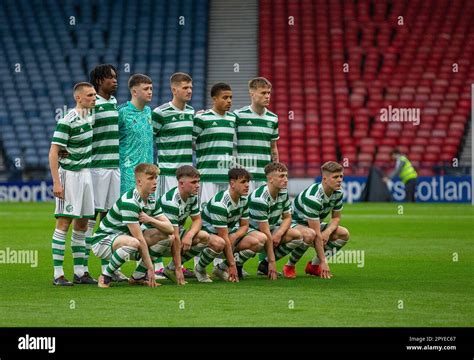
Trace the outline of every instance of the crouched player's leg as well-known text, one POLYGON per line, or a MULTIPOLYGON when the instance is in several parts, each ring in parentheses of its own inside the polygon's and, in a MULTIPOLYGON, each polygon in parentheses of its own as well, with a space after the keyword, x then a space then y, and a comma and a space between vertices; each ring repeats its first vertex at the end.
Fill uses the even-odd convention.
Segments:
MULTIPOLYGON (((279 245, 274 248, 275 260, 277 261, 282 258, 288 254, 293 250, 300 247, 306 246, 303 240, 303 236, 299 230, 294 227, 297 226, 293 224, 285 233, 281 238, 279 245)), ((266 275, 268 274, 268 258, 260 262, 258 266, 258 271, 266 275)), ((296 273, 291 271, 292 269, 284 269, 284 276, 287 278, 296 278, 296 273), (285 270, 287 271, 285 274, 285 270)), ((276 229, 272 232, 274 233, 279 230, 276 229)))
POLYGON ((102 239, 94 238, 96 241, 92 246, 93 253, 99 258, 108 260, 108 264, 103 271, 101 276, 99 278, 98 286, 102 288, 109 288, 114 272, 124 264, 127 260, 136 259, 136 254, 138 253, 139 241, 133 237, 126 235, 119 235, 117 236, 106 236, 102 239))
MULTIPOLYGON (((147 229, 143 231, 144 238, 147 244, 151 260, 154 262, 158 259, 164 256, 171 256, 171 246, 173 242, 174 236, 172 235, 166 235, 162 233, 157 229, 147 229)), ((140 284, 138 285, 146 284, 151 280, 146 278, 146 274, 147 270, 145 265, 141 257, 134 272, 130 278, 129 283, 133 285, 140 284)))
MULTIPOLYGON (((334 232, 330 235, 328 241, 324 246, 324 250, 326 258, 328 259, 337 253, 340 249, 346 245, 349 240, 350 235, 348 230, 344 227, 338 226, 334 232)), ((319 267, 320 261, 317 255, 315 255, 312 260, 308 262, 305 268, 305 272, 310 275, 320 276, 321 272, 319 267)), ((321 232, 327 227, 327 223, 321 223, 321 232)), ((298 261, 300 257, 295 256, 295 260, 298 261)))
MULTIPOLYGON (((234 241, 233 248, 234 256, 239 277, 239 279, 243 279, 243 267, 244 263, 255 256, 259 252, 263 250, 266 239, 266 235, 258 231, 252 231, 243 237, 234 241)), ((223 280, 228 281, 228 275, 227 270, 229 265, 227 260, 224 260, 223 262, 214 267, 213 274, 223 280)))

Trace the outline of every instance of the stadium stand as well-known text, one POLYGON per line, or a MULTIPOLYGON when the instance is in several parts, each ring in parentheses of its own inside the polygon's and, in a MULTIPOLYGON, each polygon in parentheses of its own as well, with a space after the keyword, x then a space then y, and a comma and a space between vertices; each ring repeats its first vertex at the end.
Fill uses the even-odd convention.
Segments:
POLYGON ((0 31, 2 35, 2 43, 0 49, 0 113, 1 143, 6 161, 5 166, 14 174, 15 165, 27 170, 42 169, 41 177, 48 176, 48 151, 57 116, 64 106, 73 106, 72 89, 74 83, 88 80, 89 71, 99 63, 111 63, 117 66, 119 74, 119 90, 116 96, 120 104, 129 99, 127 80, 132 73, 143 72, 151 76, 155 85, 152 106, 160 105, 171 98, 169 87, 169 76, 176 71, 189 72, 194 80, 193 107, 203 108, 205 104, 208 4, 206 0, 155 1, 149 0, 132 1, 54 0, 5 0, 0 3, 0 31))
POLYGON ((292 165, 292 176, 317 175, 320 163, 336 158, 341 161, 349 161, 345 174, 366 175, 368 167, 373 164, 383 167, 390 165, 390 151, 396 146, 409 157, 422 175, 434 175, 437 166, 449 163, 458 155, 470 112, 470 84, 474 82, 474 30, 471 23, 474 16, 474 3, 470 1, 375 1, 342 2, 319 0, 261 0, 259 9, 260 27, 260 74, 270 79, 274 85, 272 109, 280 115, 280 134, 279 147, 282 161, 292 165), (411 122, 384 122, 380 120, 380 109, 389 108, 421 109, 421 120, 418 126, 411 122))

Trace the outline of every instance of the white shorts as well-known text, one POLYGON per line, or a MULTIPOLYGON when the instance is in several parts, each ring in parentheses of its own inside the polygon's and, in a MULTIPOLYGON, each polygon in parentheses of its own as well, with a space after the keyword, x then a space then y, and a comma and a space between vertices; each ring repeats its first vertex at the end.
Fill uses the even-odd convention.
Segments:
POLYGON ((112 246, 114 240, 119 236, 124 234, 114 234, 108 236, 104 238, 100 241, 92 245, 91 248, 92 251, 96 257, 106 260, 109 260, 111 255, 112 255, 113 250, 112 246))
POLYGON ((95 211, 105 212, 111 209, 120 196, 120 170, 111 168, 90 168, 92 178, 94 194, 94 201, 95 211))
POLYGON ((77 171, 64 170, 60 167, 59 172, 60 181, 64 188, 64 199, 55 198, 56 200, 55 216, 58 217, 83 218, 95 218, 94 205, 94 197, 91 173, 89 169, 84 169, 77 171))
POLYGON ((266 182, 262 181, 255 181, 251 180, 249 184, 249 195, 256 189, 261 186, 264 185, 266 185, 266 182))
POLYGON ((178 186, 178 181, 175 176, 162 176, 160 175, 158 180, 158 184, 155 195, 157 199, 160 198, 167 192, 173 188, 178 186))
POLYGON ((200 187, 199 198, 200 208, 202 209, 211 198, 221 191, 227 190, 228 186, 229 186, 228 183, 217 183, 205 182, 201 182, 200 187))

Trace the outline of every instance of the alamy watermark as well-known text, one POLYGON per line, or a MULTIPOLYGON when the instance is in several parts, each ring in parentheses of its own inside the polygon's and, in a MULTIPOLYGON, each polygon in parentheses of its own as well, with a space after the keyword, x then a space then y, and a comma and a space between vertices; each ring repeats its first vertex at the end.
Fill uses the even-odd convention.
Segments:
POLYGON ((326 250, 325 255, 329 264, 357 264, 357 268, 363 268, 365 265, 365 250, 342 250, 338 251, 335 249, 331 250, 326 250))
POLYGON ((401 108, 393 107, 389 104, 388 108, 380 108, 380 121, 385 122, 412 122, 414 126, 418 126, 420 122, 420 108, 401 108))
POLYGON ((0 264, 29 264, 32 268, 36 268, 38 265, 38 250, 17 250, 11 249, 8 247, 5 249, 0 249, 0 264))
POLYGON ((219 157, 219 160, 217 166, 218 169, 224 169, 229 170, 233 168, 244 168, 250 172, 257 172, 257 157, 250 155, 240 155, 237 157, 229 155, 224 155, 219 157))
POLYGON ((46 350, 50 353, 55 353, 55 337, 36 337, 26 334, 26 336, 18 338, 18 350, 46 350))

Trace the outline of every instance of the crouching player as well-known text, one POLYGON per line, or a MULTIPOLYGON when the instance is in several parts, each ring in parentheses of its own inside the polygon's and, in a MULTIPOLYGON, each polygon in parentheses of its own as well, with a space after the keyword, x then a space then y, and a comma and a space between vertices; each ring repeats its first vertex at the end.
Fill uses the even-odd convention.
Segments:
MULTIPOLYGON (((136 187, 124 193, 114 205, 101 222, 99 228, 92 238, 92 250, 97 257, 108 260, 108 264, 99 279, 98 286, 102 288, 109 288, 114 272, 130 259, 141 259, 139 264, 144 264, 147 273, 141 279, 132 277, 128 280, 132 284, 145 284, 151 287, 157 286, 154 275, 154 268, 150 254, 149 247, 153 248, 156 243, 170 237, 173 233, 173 228, 169 220, 163 214, 158 202, 154 201, 154 194, 156 189, 159 170, 157 165, 142 163, 134 167, 136 187), (140 226, 141 221, 151 224, 157 229, 154 235, 145 237, 140 226)), ((178 254, 176 261, 181 261, 178 254)))
MULTIPOLYGON (((299 230, 292 228, 291 205, 289 198, 287 189, 288 181, 288 171, 286 166, 282 163, 274 162, 266 165, 264 169, 267 180, 267 185, 259 186, 250 196, 249 202, 250 216, 250 235, 259 239, 263 238, 265 242, 265 250, 267 257, 259 263, 258 269, 259 273, 267 275, 272 280, 277 279, 276 265, 276 261, 288 254, 294 249, 304 245, 302 235, 299 230)), ((286 275, 284 272, 285 277, 291 277, 286 275)))
POLYGON ((307 245, 293 250, 290 255, 289 261, 285 267, 294 272, 295 265, 305 252, 308 246, 315 247, 317 256, 307 263, 305 270, 307 274, 318 276, 328 279, 332 277, 327 260, 331 256, 347 244, 349 237, 349 233, 347 229, 339 225, 343 206, 343 192, 341 187, 343 178, 343 167, 338 163, 331 161, 326 163, 321 167, 322 175, 322 182, 314 184, 303 191, 295 198, 293 205, 293 220, 297 224, 296 229, 298 229, 305 235, 304 240, 307 245), (331 211, 333 217, 329 223, 322 222, 331 211))
MULTIPOLYGON (((263 237, 257 238, 247 234, 249 227, 248 196, 250 177, 249 172, 242 168, 234 168, 228 171, 229 182, 229 186, 227 190, 219 192, 209 200, 203 210, 202 218, 203 220, 203 227, 208 233, 217 235, 225 241, 224 254, 226 260, 214 267, 213 274, 221 279, 225 281, 238 282, 242 277, 242 266, 245 261, 255 256, 257 252, 262 251, 265 241, 263 237)), ((207 258, 204 251, 200 258, 199 266, 204 268, 209 264, 211 259, 207 258)))
MULTIPOLYGON (((176 170, 176 177, 178 182, 178 186, 170 190, 160 198, 160 204, 164 213, 171 222, 174 229, 174 236, 180 244, 183 263, 195 256, 201 255, 210 262, 220 253, 224 250, 225 243, 223 239, 214 235, 210 235, 205 231, 201 230, 202 222, 197 195, 199 190, 200 182, 200 174, 193 166, 187 165, 183 165, 176 170), (190 217, 192 222, 191 227, 186 231, 183 227, 188 217, 190 217)), ((208 283, 212 282, 205 270, 198 262, 195 266, 195 275, 199 282, 208 283)), ((170 280, 175 281, 176 268, 179 264, 172 261, 164 268, 163 274, 170 280)))

